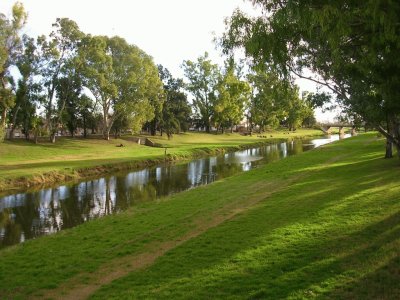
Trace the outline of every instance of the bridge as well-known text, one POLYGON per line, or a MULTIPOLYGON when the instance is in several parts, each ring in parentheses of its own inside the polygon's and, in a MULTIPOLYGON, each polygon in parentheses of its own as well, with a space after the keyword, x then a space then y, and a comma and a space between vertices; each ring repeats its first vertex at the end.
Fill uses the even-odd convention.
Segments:
POLYGON ((339 128, 339 134, 341 135, 345 134, 344 133, 345 128, 351 128, 351 135, 356 135, 356 129, 354 125, 349 123, 344 123, 339 122, 335 123, 317 123, 317 127, 321 130, 326 134, 331 134, 332 128, 339 128))

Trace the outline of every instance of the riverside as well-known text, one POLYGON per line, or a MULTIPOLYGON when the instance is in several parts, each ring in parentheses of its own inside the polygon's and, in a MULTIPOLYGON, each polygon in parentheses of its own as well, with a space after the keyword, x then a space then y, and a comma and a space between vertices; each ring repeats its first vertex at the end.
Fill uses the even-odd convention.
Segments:
POLYGON ((4 196, 0 198, 0 219, 4 220, 0 225, 0 248, 19 243, 27 240, 75 226, 90 220, 107 215, 120 212, 139 202, 151 201, 158 198, 206 184, 222 179, 240 172, 247 171, 266 163, 300 153, 339 139, 339 135, 333 135, 329 137, 308 140, 295 139, 291 141, 266 145, 262 147, 227 153, 222 155, 203 158, 180 164, 167 163, 138 171, 119 173, 71 185, 63 185, 53 188, 44 189, 34 192, 17 193, 4 196))
POLYGON ((317 149, 266 164, 252 170, 154 201, 139 203, 120 213, 99 218, 76 227, 0 250, 0 299, 207 299, 211 298, 228 299, 233 298, 250 299, 399 299, 400 201, 399 162, 395 159, 383 159, 385 141, 373 132, 326 145, 317 149))

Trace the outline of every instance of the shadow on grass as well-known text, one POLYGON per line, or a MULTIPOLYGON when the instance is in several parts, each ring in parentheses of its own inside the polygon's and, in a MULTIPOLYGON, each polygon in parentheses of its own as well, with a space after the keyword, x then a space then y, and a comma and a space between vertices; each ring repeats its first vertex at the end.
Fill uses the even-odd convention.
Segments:
MULTIPOLYGON (((384 193, 384 186, 397 182, 395 174, 388 173, 379 159, 368 159, 352 163, 342 164, 325 167, 305 180, 304 184, 291 187, 265 201, 262 206, 225 223, 170 251, 145 271, 135 272, 102 288, 95 296, 101 297, 118 296, 135 298, 148 297, 152 298, 183 297, 205 298, 210 297, 247 297, 255 299, 297 297, 311 298, 320 295, 335 298, 334 290, 358 281, 360 286, 366 280, 373 280, 374 276, 380 276, 379 269, 368 276, 370 270, 379 267, 375 259, 389 259, 398 251, 395 247, 400 235, 400 204, 392 199, 398 191, 384 193), (324 187, 322 192, 316 193, 310 197, 307 193, 298 195, 298 191, 315 191, 319 185, 324 187), (334 185, 329 185, 332 174, 341 174, 341 181, 334 185), (371 188, 365 200, 361 199, 366 188, 371 188), (373 186, 381 188, 374 191, 373 186), (376 176, 371 182, 371 175, 376 176)), ((397 277, 392 277, 386 284, 372 286, 364 295, 377 295, 382 288, 389 292, 384 297, 395 299, 399 290, 392 285, 397 277)), ((399 268, 399 259, 390 261, 396 264, 393 269, 399 268)), ((358 296, 357 292, 352 295, 358 296)))
POLYGON ((339 287, 329 295, 334 299, 400 299, 400 253, 396 256, 381 266, 362 277, 357 280, 354 280, 344 285, 339 287))

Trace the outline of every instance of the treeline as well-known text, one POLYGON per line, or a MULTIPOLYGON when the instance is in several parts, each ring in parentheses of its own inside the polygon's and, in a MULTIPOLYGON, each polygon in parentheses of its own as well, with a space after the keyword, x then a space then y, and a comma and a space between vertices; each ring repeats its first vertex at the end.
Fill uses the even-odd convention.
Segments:
POLYGON ((330 89, 346 114, 353 122, 367 124, 374 127, 387 138, 386 157, 392 157, 392 144, 396 146, 400 157, 400 57, 400 8, 399 1, 380 1, 376 0, 354 1, 343 0, 319 1, 307 1, 253 0, 252 4, 262 10, 264 15, 251 17, 238 10, 227 21, 227 29, 220 43, 227 53, 239 47, 243 49, 254 64, 262 67, 267 66, 276 70, 281 74, 293 74, 307 79, 306 71, 310 70, 319 75, 314 81, 330 89))
POLYGON ((187 81, 173 77, 169 71, 161 65, 156 66, 151 57, 139 48, 120 37, 94 36, 82 32, 74 21, 66 18, 57 19, 49 36, 32 37, 20 34, 28 18, 22 4, 16 3, 12 10, 12 16, 9 20, 4 14, 0 14, 0 109, 1 115, 0 136, 4 137, 6 127, 12 139, 16 129, 20 128, 27 138, 46 135, 54 142, 60 130, 67 130, 73 137, 79 128, 85 138, 89 132, 101 133, 106 140, 113 134, 118 135, 125 131, 137 132, 143 129, 148 130, 152 135, 165 133, 169 136, 191 128, 202 128, 209 133, 213 129, 222 132, 231 130, 246 118, 249 130, 263 130, 283 125, 293 130, 302 125, 313 125, 315 121, 313 110, 315 106, 315 98, 311 93, 299 98, 298 88, 291 81, 271 70, 243 72, 244 66, 229 58, 222 68, 212 62, 206 53, 195 61, 185 60, 182 65, 187 81), (188 100, 187 92, 192 95, 192 104, 188 100))

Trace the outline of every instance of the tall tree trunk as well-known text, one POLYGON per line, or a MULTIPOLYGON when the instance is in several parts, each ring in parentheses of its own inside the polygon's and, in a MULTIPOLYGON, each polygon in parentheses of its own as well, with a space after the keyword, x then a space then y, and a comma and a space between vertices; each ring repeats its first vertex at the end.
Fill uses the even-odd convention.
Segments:
MULTIPOLYGON (((376 128, 382 135, 386 137, 386 139, 390 142, 396 147, 398 156, 400 159, 400 143, 399 138, 398 138, 396 133, 392 134, 390 133, 386 130, 380 125, 379 124, 376 128)), ((396 132, 396 128, 394 131, 396 132)), ((398 129, 397 130, 398 132, 398 129)))
POLYGON ((107 108, 104 104, 103 109, 103 120, 102 124, 103 126, 102 131, 103 139, 108 140, 109 140, 109 136, 108 119, 108 106, 107 108))
POLYGON ((35 144, 38 144, 38 132, 39 131, 35 130, 34 135, 34 140, 35 144))
POLYGON ((83 131, 84 135, 84 138, 87 138, 87 134, 86 121, 86 117, 84 113, 83 118, 83 127, 84 133, 83 131))
POLYGON ((18 105, 15 110, 12 121, 12 126, 11 128, 9 137, 11 140, 14 139, 14 134, 16 122, 19 109, 20 109, 20 105, 18 105))
POLYGON ((112 124, 109 124, 111 125, 105 127, 103 130, 103 138, 108 141, 109 139, 110 141, 110 134, 112 126, 112 124))
POLYGON ((56 141, 56 133, 58 132, 54 131, 50 134, 50 142, 54 144, 56 141))
POLYGON ((149 123, 150 132, 151 136, 155 136, 156 135, 157 127, 157 122, 155 119, 149 123))
POLYGON ((393 156, 393 144, 387 137, 386 142, 386 148, 385 159, 392 158, 393 156))

